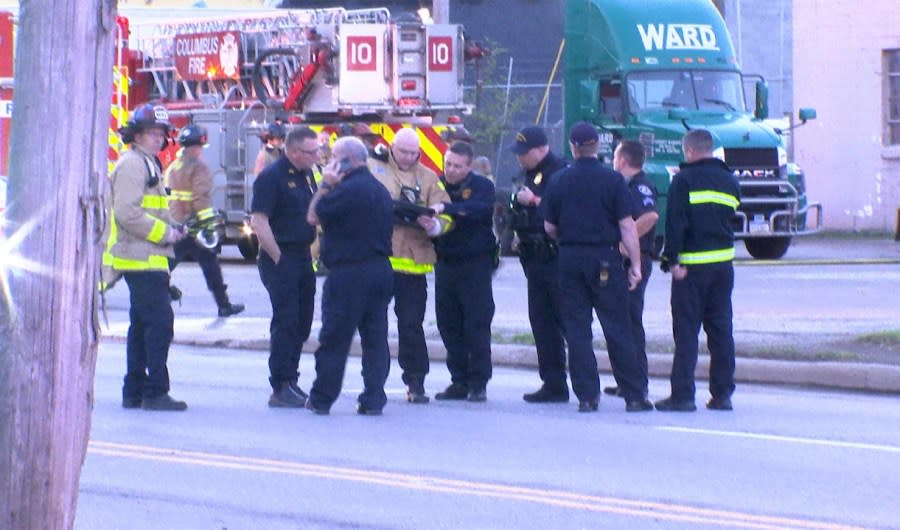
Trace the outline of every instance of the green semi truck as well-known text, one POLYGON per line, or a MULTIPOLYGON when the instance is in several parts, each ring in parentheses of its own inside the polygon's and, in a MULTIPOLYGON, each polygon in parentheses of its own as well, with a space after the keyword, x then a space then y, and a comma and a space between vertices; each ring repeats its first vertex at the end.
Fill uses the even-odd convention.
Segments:
MULTIPOLYGON (((715 155, 725 161, 734 172, 741 185, 742 200, 733 222, 736 237, 743 240, 750 255, 764 260, 783 257, 794 237, 822 230, 822 205, 807 198, 805 177, 799 166, 788 160, 784 131, 768 124, 767 86, 762 76, 742 74, 723 18, 710 0, 567 0, 564 66, 565 111, 566 131, 577 121, 589 121, 600 129, 601 155, 611 160, 614 148, 621 139, 634 139, 644 145, 647 157, 645 172, 657 186, 661 219, 658 228, 658 242, 662 243, 667 190, 682 157, 680 141, 686 130, 697 128, 709 129, 716 142, 715 155), (754 95, 752 109, 747 103, 747 95, 754 95)), ((814 109, 800 109, 800 122, 815 118, 814 109)))

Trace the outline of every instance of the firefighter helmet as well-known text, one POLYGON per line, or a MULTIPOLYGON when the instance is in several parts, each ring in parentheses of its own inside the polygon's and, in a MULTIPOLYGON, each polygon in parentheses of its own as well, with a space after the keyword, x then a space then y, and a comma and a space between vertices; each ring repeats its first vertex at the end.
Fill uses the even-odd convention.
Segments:
POLYGON ((161 128, 168 132, 171 126, 168 120, 168 114, 165 108, 161 106, 153 106, 150 102, 140 106, 133 111, 126 125, 137 133, 149 128, 156 127, 161 128))
POLYGON ((190 124, 182 128, 177 137, 178 144, 184 147, 194 146, 198 145, 202 146, 207 144, 208 134, 206 128, 197 124, 190 124))
POLYGON ((280 123, 273 123, 268 126, 267 133, 268 139, 284 139, 286 136, 286 129, 284 125, 280 123))

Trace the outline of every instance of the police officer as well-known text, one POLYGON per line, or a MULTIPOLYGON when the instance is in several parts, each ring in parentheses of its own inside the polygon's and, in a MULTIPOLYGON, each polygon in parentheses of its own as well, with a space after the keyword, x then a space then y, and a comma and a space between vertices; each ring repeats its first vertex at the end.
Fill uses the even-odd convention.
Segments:
POLYGON ((120 276, 124 277, 130 293, 130 324, 126 345, 127 372, 124 378, 122 407, 130 409, 139 408, 150 410, 184 411, 187 403, 172 398, 169 394, 170 386, 167 358, 173 334, 174 313, 171 307, 168 261, 173 255, 173 245, 184 237, 184 233, 173 225, 162 177, 162 170, 156 155, 166 144, 169 129, 168 116, 163 108, 145 104, 135 110, 124 128, 119 131, 124 142, 132 148, 121 155, 111 175, 112 199, 112 215, 106 252, 104 256, 104 277, 111 283, 120 276))
POLYGON ((380 415, 386 402, 384 386, 390 367, 390 356, 387 341, 387 308, 391 298, 393 275, 389 261, 393 223, 392 201, 388 192, 373 176, 367 168, 368 151, 360 139, 345 136, 333 145, 333 159, 323 173, 323 181, 312 201, 307 217, 309 223, 323 226, 322 259, 330 271, 325 281, 322 302, 322 325, 316 357, 316 378, 311 389, 307 407, 317 414, 327 414, 340 393, 348 354, 354 333, 359 332, 362 349, 362 371, 364 387, 358 398, 357 413, 365 415, 380 415))
MULTIPOLYGON (((221 221, 212 207, 211 192, 213 183, 211 172, 201 157, 202 151, 207 142, 207 130, 198 124, 191 124, 184 127, 180 132, 177 139, 182 148, 180 155, 168 170, 166 180, 171 191, 170 201, 173 218, 178 223, 196 225, 195 230, 204 230, 215 231, 220 229, 221 221)), ((174 249, 175 259, 170 261, 170 270, 174 270, 178 263, 191 258, 197 261, 202 271, 208 288, 213 294, 219 317, 228 317, 244 311, 244 304, 232 304, 229 299, 215 250, 200 245, 195 237, 188 237, 176 243, 174 249)))
POLYGON ((566 402, 570 399, 566 379, 566 355, 562 322, 560 316, 560 294, 558 282, 558 251, 556 243, 544 232, 544 220, 538 207, 553 174, 568 164, 550 150, 546 134, 539 126, 527 126, 519 132, 511 149, 515 153, 524 172, 523 188, 515 195, 513 202, 512 226, 518 237, 518 254, 527 281, 529 318, 538 358, 539 374, 543 384, 537 391, 525 394, 522 399, 529 403, 566 402))
POLYGON ((447 351, 446 363, 451 376, 451 384, 446 390, 435 395, 436 399, 465 399, 476 402, 486 401, 486 385, 492 374, 491 355, 491 323, 495 308, 491 285, 496 241, 493 231, 493 209, 496 196, 494 186, 487 178, 472 172, 474 153, 470 144, 456 140, 445 153, 443 184, 451 199, 450 203, 441 203, 431 206, 437 212, 453 215, 454 230, 435 240, 437 259, 435 270, 435 308, 437 325, 447 351))
MULTIPOLYGON (((638 361, 645 384, 648 376, 645 332, 642 320, 645 290, 652 271, 655 229, 658 218, 656 189, 644 173, 642 169, 645 157, 644 148, 640 143, 632 140, 624 140, 614 149, 613 168, 625 177, 632 201, 633 216, 639 239, 641 258, 641 279, 637 287, 628 293, 628 311, 633 340, 637 351, 638 361)), ((619 395, 618 386, 604 387, 604 393, 611 395, 619 395)), ((613 375, 617 375, 617 366, 612 366, 613 375)), ((625 255, 624 245, 620 244, 620 252, 625 255)))
POLYGON ((266 132, 262 137, 265 143, 263 149, 260 150, 255 161, 254 174, 258 176, 265 168, 284 156, 284 144, 287 132, 285 127, 282 123, 276 122, 268 126, 266 132))
MULTIPOLYGON (((398 330, 398 361, 402 371, 402 380, 407 386, 407 398, 410 403, 429 403, 429 398, 425 392, 424 381, 429 369, 429 361, 423 326, 427 296, 427 274, 432 272, 436 256, 431 238, 446 232, 452 226, 448 217, 441 219, 431 215, 408 215, 398 210, 392 237, 392 249, 391 264, 395 273, 393 298, 398 330)), ((418 134, 412 128, 402 128, 396 133, 390 149, 382 154, 374 153, 369 162, 370 171, 388 190, 393 200, 407 205, 422 206, 451 201, 436 174, 419 162, 420 155, 418 134)))
POLYGON ((740 201, 739 183, 723 162, 713 157, 713 138, 706 129, 693 129, 685 135, 682 142, 685 159, 669 188, 666 224, 666 240, 662 268, 672 273, 671 302, 675 351, 670 379, 672 395, 655 403, 659 411, 696 411, 694 375, 698 353, 698 335, 701 324, 706 332, 710 354, 709 388, 711 397, 706 406, 714 410, 732 410, 731 396, 734 390, 735 357, 732 324, 732 308, 734 237, 731 222, 740 201))
POLYGON ((270 381, 273 391, 268 406, 303 408, 307 394, 298 385, 298 368, 302 346, 309 336, 313 317, 316 281, 311 262, 310 246, 315 236, 315 229, 305 220, 310 200, 317 186, 311 169, 318 159, 317 133, 303 126, 287 134, 285 156, 264 169, 254 184, 251 223, 260 245, 258 264, 261 280, 268 292, 272 307, 270 355, 269 359, 270 381))
POLYGON ((628 412, 653 410, 653 404, 646 399, 646 383, 641 376, 630 332, 626 307, 628 290, 636 287, 641 278, 640 252, 627 188, 621 175, 603 166, 597 157, 599 149, 599 136, 594 126, 580 121, 570 131, 570 148, 576 160, 572 166, 557 174, 544 195, 545 230, 560 243, 559 267, 566 339, 569 347, 569 363, 573 389, 579 400, 579 412, 597 411, 600 388, 596 359, 592 348, 591 309, 595 311, 603 329, 611 362, 617 367, 619 384, 628 412), (624 243, 630 262, 627 277, 619 249, 619 241, 624 243))

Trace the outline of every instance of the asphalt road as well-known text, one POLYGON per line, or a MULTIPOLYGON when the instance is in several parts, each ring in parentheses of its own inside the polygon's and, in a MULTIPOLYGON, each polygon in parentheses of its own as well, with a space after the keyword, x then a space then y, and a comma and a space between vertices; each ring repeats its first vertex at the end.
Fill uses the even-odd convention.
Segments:
MULTIPOLYGON (((844 345, 862 334, 900 329, 900 305, 896 302, 900 288, 900 243, 885 239, 839 239, 810 238, 798 240, 781 261, 763 262, 750 259, 739 242, 734 296, 736 345, 739 355, 774 358, 870 362, 900 364, 900 353, 886 349, 868 352, 846 351, 844 345)), ((525 281, 517 258, 505 258, 492 283, 497 310, 492 327, 496 342, 530 342, 525 281)), ((255 266, 238 259, 237 249, 226 247, 224 257, 224 274, 233 301, 245 303, 248 309, 239 316, 243 336, 266 338, 271 310, 255 266)), ((173 280, 184 292, 184 300, 176 306, 176 341, 183 336, 178 327, 193 322, 215 328, 215 307, 196 263, 184 263, 174 271, 173 280)), ((657 269, 651 275, 646 296, 644 320, 648 338, 648 351, 656 353, 672 352, 669 294, 670 277, 657 269)), ((128 290, 121 284, 107 294, 107 307, 110 323, 127 322, 128 290)), ((433 282, 429 282, 429 306, 426 312, 426 333, 433 339, 439 339, 434 319, 433 301, 433 282)), ((317 299, 313 338, 317 336, 319 303, 317 299)), ((603 338, 599 325, 595 320, 595 336, 599 341, 603 338)), ((389 321, 393 333, 395 321, 392 315, 389 321)), ((317 295, 322 293, 320 277, 317 295)))
MULTIPOLYGON (((360 417, 353 412, 360 381, 358 359, 350 358, 344 393, 326 418, 305 411, 267 409, 266 361, 263 352, 175 346, 170 357, 174 396, 187 400, 190 407, 184 414, 120 409, 120 387, 124 364, 124 345, 104 342, 99 352, 90 447, 82 474, 76 526, 77 530, 204 530, 346 528, 491 528, 898 528, 897 493, 900 489, 900 402, 894 397, 741 385, 734 399, 736 409, 732 414, 701 409, 694 414, 626 413, 620 399, 603 399, 599 414, 577 414, 575 404, 529 405, 520 396, 536 384, 533 371, 498 368, 488 388, 489 400, 483 404, 433 402, 425 406, 405 404, 396 365, 388 382, 389 402, 382 417, 360 417)), ((446 368, 434 363, 429 391, 448 383, 446 368)), ((312 355, 303 355, 301 385, 307 389, 312 379, 312 355)), ((652 380, 651 395, 665 395, 667 382, 652 380)))

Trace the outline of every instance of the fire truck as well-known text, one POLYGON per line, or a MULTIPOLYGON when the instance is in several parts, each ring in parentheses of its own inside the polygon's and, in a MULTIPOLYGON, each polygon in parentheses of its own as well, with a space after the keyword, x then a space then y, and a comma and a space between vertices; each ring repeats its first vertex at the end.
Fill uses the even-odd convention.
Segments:
MULTIPOLYGON (((280 122, 289 127, 303 124, 329 135, 332 143, 346 124, 366 123, 377 135, 376 143, 390 144, 397 129, 415 126, 420 138, 422 163, 439 172, 446 144, 443 136, 473 109, 462 100, 464 61, 478 55, 478 49, 466 44, 461 25, 423 23, 416 14, 393 16, 387 8, 353 10, 334 8, 320 9, 222 10, 123 10, 118 18, 110 128, 110 168, 123 148, 115 131, 126 123, 129 111, 147 102, 164 107, 176 128, 195 122, 209 130, 209 145, 202 156, 214 173, 213 204, 226 221, 225 244, 235 244, 248 260, 256 256, 257 244, 248 223, 254 177, 254 161, 263 144, 261 137, 271 123, 280 122)), ((165 166, 178 154, 174 143, 159 156, 165 166)), ((0 149, 4 176, 6 164, 5 135, 0 149)), ((0 135, 9 128, 0 121, 0 135)))

